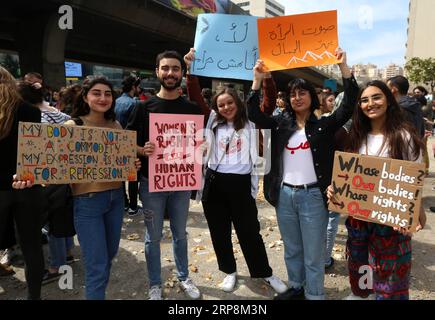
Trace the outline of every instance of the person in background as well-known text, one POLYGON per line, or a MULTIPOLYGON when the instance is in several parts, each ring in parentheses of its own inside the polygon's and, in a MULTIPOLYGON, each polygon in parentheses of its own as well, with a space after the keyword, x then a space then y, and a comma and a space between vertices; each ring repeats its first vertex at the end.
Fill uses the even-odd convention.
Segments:
POLYGON ((421 106, 417 100, 413 97, 407 96, 408 91, 409 87, 409 83, 408 79, 403 76, 400 75, 389 78, 387 81, 387 84, 396 100, 401 108, 406 111, 406 115, 405 119, 412 123, 420 137, 423 138, 425 133, 422 113, 421 106))
MULTIPOLYGON (((50 224, 55 221, 54 217, 45 217, 47 218, 40 224, 45 225, 43 229, 46 233, 48 238, 49 254, 49 266, 47 270, 44 270, 43 280, 42 282, 44 285, 55 280, 62 275, 58 272, 60 267, 74 260, 72 255, 72 251, 74 244, 72 237, 58 237, 54 236, 48 225, 47 219, 50 220, 50 224)), ((61 112, 57 109, 48 105, 48 102, 44 101, 42 89, 28 83, 22 82, 18 84, 18 90, 24 101, 31 104, 40 109, 41 113, 41 123, 62 124, 66 121, 71 120, 70 116, 61 112)), ((49 211, 51 203, 46 198, 47 204, 46 211, 49 211)), ((64 212, 56 212, 55 215, 60 215, 64 212)), ((44 191, 44 197, 46 194, 44 191)))
POLYGON ((276 103, 276 107, 272 114, 274 116, 276 116, 282 113, 287 107, 287 100, 286 93, 283 91, 279 91, 277 95, 276 103))
POLYGON ((45 204, 41 201, 42 191, 40 186, 35 186, 19 190, 15 190, 33 185, 29 179, 18 183, 14 182, 17 163, 18 121, 41 123, 41 113, 39 109, 23 101, 17 90, 16 81, 6 69, 0 66, 0 150, 5 151, 0 159, 0 240, 3 240, 6 235, 14 232, 13 228, 15 223, 18 235, 18 239, 25 261, 25 276, 27 284, 27 299, 32 300, 41 300, 41 286, 44 269, 44 262, 41 239, 41 223, 45 204))
POLYGON ((418 86, 414 88, 413 91, 414 96, 424 96, 424 97, 428 95, 428 91, 422 86, 418 86))
MULTIPOLYGON (((138 101, 135 97, 137 96, 140 82, 139 78, 132 76, 128 76, 123 80, 122 85, 122 95, 116 99, 115 106, 115 112, 117 121, 121 124, 122 128, 126 127, 128 122, 128 118, 138 103, 138 101)), ((132 181, 128 183, 128 198, 125 189, 125 183, 123 186, 124 190, 125 208, 127 212, 128 216, 133 217, 139 214, 142 214, 142 207, 138 206, 138 181, 132 181)))

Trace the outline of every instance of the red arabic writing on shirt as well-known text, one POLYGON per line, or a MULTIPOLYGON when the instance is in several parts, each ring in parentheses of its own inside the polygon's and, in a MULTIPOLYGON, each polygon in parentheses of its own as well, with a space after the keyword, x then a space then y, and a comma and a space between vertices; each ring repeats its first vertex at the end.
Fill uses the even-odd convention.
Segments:
POLYGON ((300 145, 299 145, 295 147, 290 147, 287 143, 286 148, 286 149, 290 151, 292 155, 293 154, 294 154, 296 150, 301 149, 301 150, 305 150, 310 148, 310 145, 308 141, 304 142, 306 143, 302 143, 301 141, 300 145))

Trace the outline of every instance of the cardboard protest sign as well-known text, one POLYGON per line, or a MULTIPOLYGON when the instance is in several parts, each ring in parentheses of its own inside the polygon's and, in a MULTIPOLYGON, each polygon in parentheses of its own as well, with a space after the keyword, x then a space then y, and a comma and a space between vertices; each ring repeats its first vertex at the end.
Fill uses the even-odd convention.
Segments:
POLYGON ((257 17, 241 15, 217 14, 198 14, 194 45, 195 51, 195 60, 192 64, 191 69, 191 74, 210 77, 252 80, 253 76, 253 68, 258 58, 257 17))
POLYGON ((204 115, 163 114, 150 113, 150 141, 155 143, 155 151, 149 158, 149 192, 192 190, 197 190, 201 188, 202 176, 202 153, 199 147, 203 139, 202 132, 204 119, 204 115))
POLYGON ((260 57, 270 71, 328 64, 335 64, 339 62, 335 57, 334 52, 338 45, 337 20, 337 10, 332 11, 328 11, 277 17, 261 19, 258 19, 258 36, 260 57))
POLYGON ((136 132, 116 129, 79 126, 74 126, 20 122, 19 127, 17 162, 17 175, 20 180, 30 180, 37 184, 54 184, 77 183, 119 181, 136 181, 137 173, 134 163, 136 156, 136 132))
POLYGON ((335 152, 332 183, 337 201, 329 204, 329 210, 350 215, 357 219, 395 227, 410 228, 411 232, 416 230, 420 210, 425 169, 424 164, 407 161, 341 152, 335 152))

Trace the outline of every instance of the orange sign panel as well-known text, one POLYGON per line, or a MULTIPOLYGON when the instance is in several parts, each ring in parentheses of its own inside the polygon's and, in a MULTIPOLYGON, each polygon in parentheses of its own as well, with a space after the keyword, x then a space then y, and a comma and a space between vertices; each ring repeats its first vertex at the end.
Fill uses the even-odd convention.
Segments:
POLYGON ((258 32, 259 54, 269 71, 304 67, 328 64, 335 64, 339 62, 333 53, 338 46, 337 17, 337 10, 277 17, 272 18, 258 19, 258 32))

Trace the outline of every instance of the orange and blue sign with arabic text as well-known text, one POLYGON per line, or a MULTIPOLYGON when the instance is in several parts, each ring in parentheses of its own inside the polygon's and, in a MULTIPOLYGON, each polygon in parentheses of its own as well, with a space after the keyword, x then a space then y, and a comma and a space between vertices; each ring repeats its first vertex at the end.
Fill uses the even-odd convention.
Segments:
POLYGON ((334 54, 335 50, 338 46, 337 15, 337 10, 332 11, 328 11, 260 19, 257 20, 258 30, 259 54, 265 65, 269 71, 339 63, 334 54))

